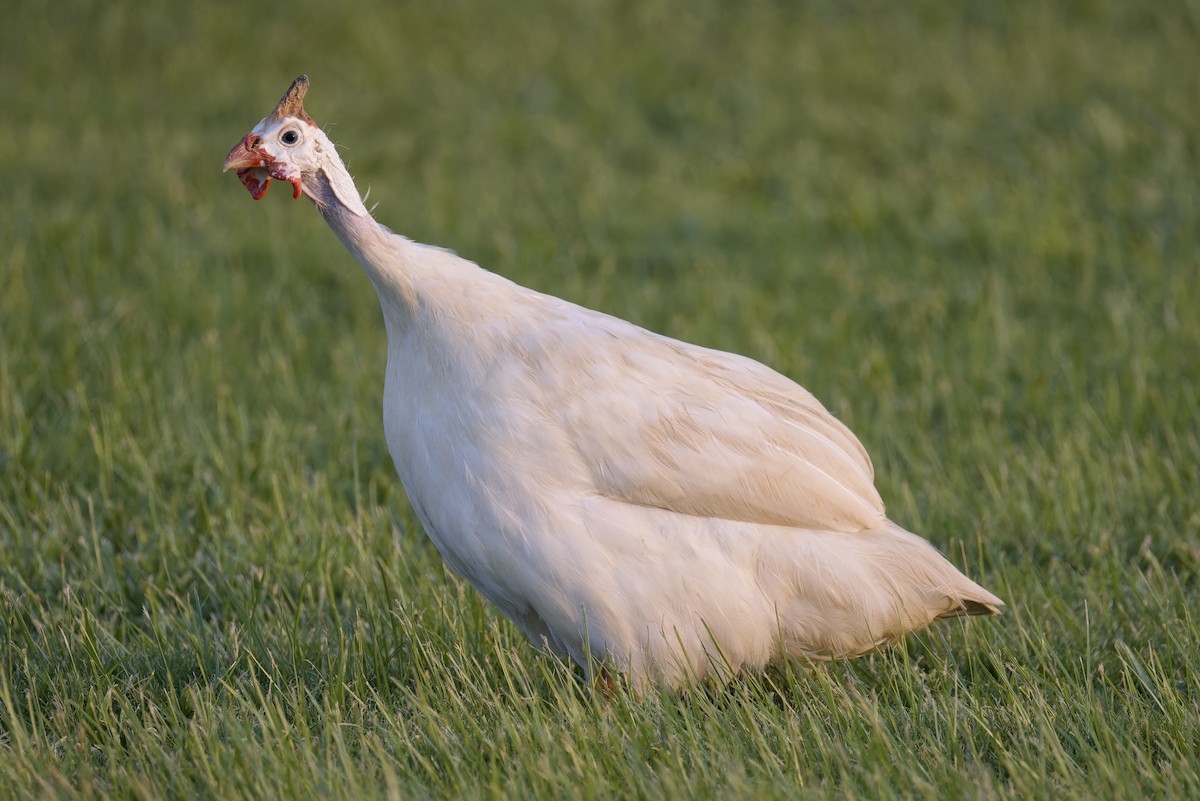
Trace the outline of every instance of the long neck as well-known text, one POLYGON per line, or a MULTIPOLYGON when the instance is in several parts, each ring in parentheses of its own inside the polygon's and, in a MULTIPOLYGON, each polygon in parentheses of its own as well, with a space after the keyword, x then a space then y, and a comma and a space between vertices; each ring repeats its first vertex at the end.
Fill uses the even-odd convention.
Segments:
POLYGON ((315 174, 304 178, 304 188, 328 224, 358 260, 376 288, 387 321, 390 337, 395 326, 403 326, 412 318, 417 302, 408 268, 411 258, 409 241, 377 223, 364 205, 350 175, 331 144, 324 148, 325 162, 315 174))

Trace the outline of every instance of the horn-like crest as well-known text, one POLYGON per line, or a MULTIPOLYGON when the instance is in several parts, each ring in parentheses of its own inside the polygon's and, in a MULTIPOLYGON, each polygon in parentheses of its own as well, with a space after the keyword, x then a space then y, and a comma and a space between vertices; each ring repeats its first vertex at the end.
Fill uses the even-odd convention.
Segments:
POLYGON ((272 117, 280 119, 286 116, 294 116, 314 125, 316 124, 303 108, 303 99, 308 89, 309 81, 307 75, 301 75, 294 81, 281 99, 272 113, 272 117))

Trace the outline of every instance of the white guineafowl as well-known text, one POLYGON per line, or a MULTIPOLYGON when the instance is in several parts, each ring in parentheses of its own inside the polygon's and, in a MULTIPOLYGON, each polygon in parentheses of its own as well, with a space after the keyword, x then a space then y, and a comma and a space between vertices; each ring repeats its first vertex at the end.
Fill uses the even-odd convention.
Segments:
POLYGON ((585 666, 624 673, 632 683, 673 686, 763 666, 789 654, 807 661, 858 656, 944 617, 999 613, 1003 601, 961 573, 928 542, 887 520, 868 455, 853 433, 798 384, 753 360, 660 336, 621 320, 520 286, 444 250, 416 244, 374 221, 331 142, 302 107, 309 80, 301 75, 272 112, 235 146, 224 162, 259 200, 273 178, 291 183, 296 198, 306 194, 366 272, 379 295, 388 341, 383 417, 388 447, 413 508, 449 567, 469 581, 534 641, 585 666))

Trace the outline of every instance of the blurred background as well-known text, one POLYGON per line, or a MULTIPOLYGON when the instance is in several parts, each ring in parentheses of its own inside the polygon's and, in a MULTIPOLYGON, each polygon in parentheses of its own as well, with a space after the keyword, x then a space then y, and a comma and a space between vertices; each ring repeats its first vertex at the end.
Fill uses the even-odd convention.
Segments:
MULTIPOLYGON (((933 540, 1014 606, 994 635, 1015 648, 1014 619, 1053 631, 1052 649, 1098 647, 1096 660, 1116 659, 1115 641, 1167 651, 1197 600, 1200 343, 1200 5, 1194 2, 941 3, 616 0, 336 4, 311 0, 266 4, 20 0, 6 9, 0 45, 0 539, 5 607, 74 632, 65 586, 89 601, 119 652, 126 630, 174 597, 213 638, 213 665, 221 662, 221 622, 257 591, 305 617, 312 578, 349 608, 373 604, 380 565, 412 580, 415 605, 453 588, 409 512, 387 457, 379 415, 386 341, 371 285, 311 207, 276 186, 259 204, 220 166, 226 153, 303 71, 313 82, 305 107, 336 143, 381 223, 417 240, 446 247, 518 282, 628 319, 671 336, 755 357, 806 385, 862 437, 893 519, 933 540), (1080 628, 1085 609, 1109 611, 1080 628)), ((30 654, 53 667, 58 639, 30 635, 30 654)))

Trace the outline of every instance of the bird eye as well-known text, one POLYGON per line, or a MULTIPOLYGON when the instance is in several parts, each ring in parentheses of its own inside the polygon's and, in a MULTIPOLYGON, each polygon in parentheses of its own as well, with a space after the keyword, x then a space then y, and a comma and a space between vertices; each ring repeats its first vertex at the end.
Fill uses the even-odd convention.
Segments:
POLYGON ((295 145, 300 139, 298 132, 294 130, 288 130, 283 133, 280 140, 286 145, 295 145))

